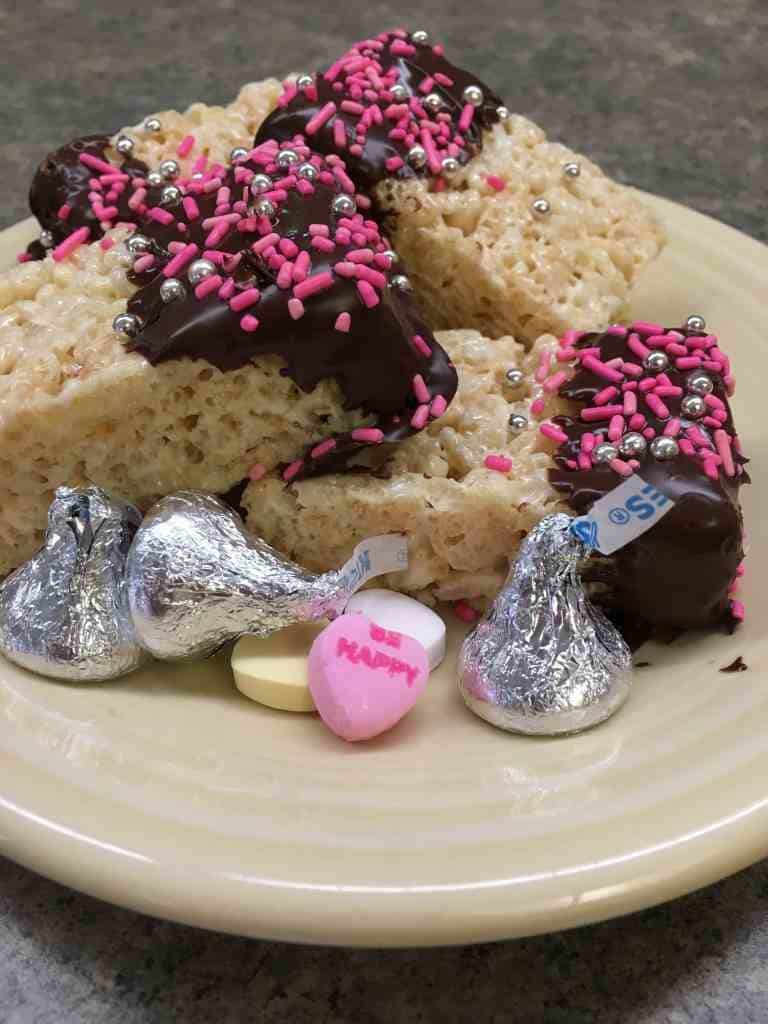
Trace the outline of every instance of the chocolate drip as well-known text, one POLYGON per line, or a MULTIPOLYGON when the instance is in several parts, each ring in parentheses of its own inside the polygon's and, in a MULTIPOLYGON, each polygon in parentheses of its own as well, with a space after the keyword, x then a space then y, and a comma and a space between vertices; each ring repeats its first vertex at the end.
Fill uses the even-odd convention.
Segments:
MULTIPOLYGON (((345 145, 339 148, 331 121, 307 138, 314 149, 324 154, 335 153, 343 156, 350 174, 363 189, 369 192, 385 178, 403 180, 431 173, 428 165, 418 170, 408 163, 409 142, 389 136, 396 122, 385 116, 380 123, 374 122, 368 125, 361 153, 356 153, 348 147, 355 145, 356 128, 361 116, 340 106, 344 100, 370 109, 372 97, 351 95, 334 89, 334 84, 343 81, 343 72, 329 81, 328 70, 315 75, 314 89, 301 90, 283 106, 278 107, 265 121, 256 137, 256 144, 270 137, 288 141, 298 134, 306 135, 308 125, 329 102, 338 105, 334 119, 344 124, 345 145), (396 169, 389 169, 386 162, 399 157, 404 164, 396 169)), ((392 68, 396 71, 396 82, 407 90, 406 100, 391 99, 378 102, 380 107, 407 102, 414 98, 423 104, 426 95, 419 86, 432 79, 427 92, 441 96, 443 103, 441 111, 450 116, 451 134, 454 140, 460 135, 460 145, 456 146, 455 159, 464 165, 482 149, 483 131, 498 122, 502 100, 471 73, 452 64, 442 55, 441 48, 407 41, 415 49, 412 55, 393 54, 389 45, 398 38, 392 33, 385 33, 373 40, 361 42, 331 68, 330 73, 345 61, 366 50, 366 43, 374 42, 385 43, 374 55, 378 64, 377 75, 383 79, 392 68), (483 98, 466 130, 459 131, 459 121, 464 107, 463 92, 469 85, 482 89, 483 98), (453 83, 447 86, 434 78, 436 73, 453 83)), ((420 143, 417 133, 413 143, 420 143)), ((290 88, 283 99, 291 95, 290 88)))
MULTIPOLYGON (((79 138, 50 153, 36 170, 30 189, 29 198, 30 209, 43 229, 51 233, 54 245, 58 244, 75 230, 84 226, 90 229, 90 242, 101 238, 104 232, 89 200, 90 182, 96 173, 80 161, 81 154, 86 153, 103 160, 107 159, 105 155, 111 144, 111 135, 95 134, 79 138), (70 208, 69 216, 63 221, 59 216, 59 211, 65 204, 70 208)), ((126 189, 111 205, 117 206, 119 211, 117 220, 130 223, 137 223, 137 214, 126 205, 132 191, 126 189)), ((141 161, 126 159, 114 168, 116 172, 126 173, 132 177, 142 177, 149 170, 141 161)), ((38 239, 28 245, 27 253, 34 259, 43 259, 48 251, 38 239)))
MULTIPOLYGON (((675 502, 674 507, 649 530, 605 561, 600 560, 601 582, 609 584, 610 600, 620 607, 626 619, 637 618, 657 628, 692 628, 734 623, 728 591, 743 557, 743 521, 738 499, 739 485, 750 481, 743 468, 746 460, 734 450, 735 475, 728 476, 720 470, 716 479, 709 478, 700 461, 682 452, 672 459, 659 461, 648 450, 638 458, 640 476, 675 502)), ((553 421, 569 438, 559 446, 548 477, 577 514, 583 514, 600 498, 622 482, 610 465, 594 465, 589 469, 571 469, 566 463, 577 459, 583 435, 590 431, 599 443, 607 441, 608 422, 586 423, 574 417, 558 416, 553 421)), ((559 395, 582 406, 593 406, 596 395, 606 387, 606 380, 581 366, 572 378, 561 386, 559 395)), ((581 338, 575 348, 598 347, 603 364, 617 357, 640 366, 640 359, 627 349, 626 338, 611 334, 589 334, 581 338)), ((672 386, 683 388, 683 396, 663 398, 672 417, 682 418, 683 429, 694 424, 706 433, 699 421, 686 420, 680 409, 689 371, 681 371, 672 359, 666 372, 672 386)), ((706 370, 713 383, 713 394, 721 400, 728 415, 721 428, 736 437, 723 376, 706 370)), ((669 419, 661 419, 643 406, 648 426, 661 435, 669 419)), ((681 328, 677 332, 685 337, 705 337, 704 333, 681 328)))

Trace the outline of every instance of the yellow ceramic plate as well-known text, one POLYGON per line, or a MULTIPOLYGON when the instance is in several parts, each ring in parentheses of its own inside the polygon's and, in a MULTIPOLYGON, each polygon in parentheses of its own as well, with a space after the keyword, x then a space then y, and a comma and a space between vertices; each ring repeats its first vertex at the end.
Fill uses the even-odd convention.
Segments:
MULTIPOLYGON (((630 702, 611 722, 578 737, 547 741, 511 737, 481 722, 462 707, 452 675, 456 644, 416 711, 394 731, 367 745, 345 745, 309 716, 266 710, 238 695, 223 659, 184 668, 160 667, 102 686, 58 685, 0 663, 0 852, 50 877, 110 901, 163 917, 246 935, 312 942, 376 946, 458 943, 518 936, 582 924, 648 906, 717 880, 768 853, 768 627, 764 611, 768 590, 768 519, 760 514, 768 495, 765 466, 768 346, 768 250, 736 231, 667 201, 652 200, 668 226, 671 244, 636 293, 635 314, 671 324, 693 312, 702 313, 733 356, 739 384, 735 412, 756 481, 744 494, 751 543, 744 593, 749 619, 736 636, 689 636, 666 648, 646 648, 630 702), (742 654, 750 671, 724 675, 718 670, 742 654)), ((0 256, 6 265, 32 232, 28 222, 0 235, 0 256)))

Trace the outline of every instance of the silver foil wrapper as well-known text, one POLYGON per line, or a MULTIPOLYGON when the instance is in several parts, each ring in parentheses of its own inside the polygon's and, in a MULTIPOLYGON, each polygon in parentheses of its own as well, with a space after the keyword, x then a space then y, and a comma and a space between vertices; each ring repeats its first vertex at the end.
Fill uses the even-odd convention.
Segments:
POLYGON ((139 641, 156 659, 183 660, 208 656, 231 640, 245 634, 264 636, 293 623, 337 616, 343 609, 353 591, 340 571, 317 576, 285 558, 264 541, 247 533, 238 516, 214 496, 194 491, 180 491, 158 502, 149 512, 137 534, 128 559, 127 577, 130 608, 139 641))
POLYGON ((603 722, 623 704, 630 692, 632 672, 631 653, 619 632, 588 599, 577 569, 590 550, 570 532, 571 517, 557 513, 542 520, 526 538, 508 578, 493 606, 466 638, 459 657, 459 688, 468 707, 483 719, 506 731, 546 737, 577 732, 603 722))
POLYGON ((0 651, 11 661, 40 674, 58 679, 86 682, 101 681, 121 676, 137 668, 147 657, 138 644, 128 610, 124 574, 127 552, 142 518, 138 510, 95 487, 77 489, 59 488, 49 510, 45 541, 41 550, 0 585, 0 651))

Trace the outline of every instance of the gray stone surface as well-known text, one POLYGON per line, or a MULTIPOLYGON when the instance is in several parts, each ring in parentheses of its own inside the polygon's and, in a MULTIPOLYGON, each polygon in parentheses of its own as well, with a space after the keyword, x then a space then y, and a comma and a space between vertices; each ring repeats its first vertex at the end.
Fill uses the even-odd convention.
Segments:
MULTIPOLYGON (((768 172, 768 73, 765 54, 768 6, 764 0, 697 0, 679 4, 659 0, 537 0, 367 4, 309 5, 192 0, 185 4, 67 0, 20 3, 0 3, 0 179, 4 183, 0 225, 25 216, 25 195, 31 171, 49 148, 81 132, 116 128, 147 111, 200 99, 224 101, 248 78, 323 63, 345 42, 401 20, 441 35, 458 61, 464 60, 551 134, 587 152, 613 174, 767 238, 765 188, 768 172)), ((213 935, 110 908, 0 860, 0 1024, 207 1024, 339 1022, 503 1022, 507 1024, 763 1024, 768 1018, 768 867, 765 863, 698 894, 629 918, 573 932, 492 946, 415 952, 361 952, 290 947, 213 935)))

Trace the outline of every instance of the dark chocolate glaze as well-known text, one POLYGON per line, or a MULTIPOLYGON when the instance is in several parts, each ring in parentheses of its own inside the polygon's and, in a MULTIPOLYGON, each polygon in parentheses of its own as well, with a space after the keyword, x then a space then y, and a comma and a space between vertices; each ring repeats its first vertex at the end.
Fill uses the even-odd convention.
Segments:
MULTIPOLYGON (((503 101, 476 77, 467 71, 452 64, 429 44, 414 44, 417 53, 411 56, 397 56, 392 54, 387 46, 379 52, 378 59, 383 72, 396 67, 399 82, 408 90, 408 96, 424 101, 424 93, 417 88, 424 79, 440 73, 453 80, 453 85, 447 87, 436 82, 429 91, 440 95, 444 103, 443 110, 450 115, 455 132, 464 104, 462 93, 467 86, 477 86, 483 91, 483 103, 477 107, 470 128, 463 133, 464 145, 456 156, 460 164, 465 164, 482 149, 483 132, 500 120, 497 111, 503 101)), ((352 177, 364 191, 373 193, 374 187, 385 178, 402 180, 429 174, 428 168, 414 169, 405 161, 409 146, 402 141, 391 139, 388 134, 393 126, 391 121, 370 125, 361 155, 354 155, 348 148, 355 140, 355 126, 360 116, 339 110, 335 116, 345 124, 347 146, 341 150, 336 144, 332 126, 329 122, 308 140, 315 150, 324 154, 337 153, 342 156, 352 177), (386 168, 386 160, 398 156, 405 162, 401 168, 391 171, 386 168)), ((271 138, 288 141, 298 134, 306 135, 307 123, 330 101, 339 103, 346 95, 333 90, 333 83, 324 77, 326 69, 315 76, 317 99, 309 99, 301 90, 285 107, 278 107, 264 122, 256 137, 256 143, 271 138)), ((371 105, 367 100, 362 99, 363 106, 371 105)))
MULTIPOLYGON (((366 425, 382 430, 384 443, 399 442, 417 432, 410 422, 419 404, 413 392, 413 377, 421 375, 433 399, 440 394, 450 403, 457 388, 457 373, 423 321, 409 293, 386 286, 375 309, 366 308, 358 295, 356 280, 335 276, 331 288, 304 300, 305 315, 295 321, 289 314, 287 301, 291 293, 276 286, 277 273, 248 248, 259 235, 243 235, 235 225, 216 246, 216 250, 242 256, 233 276, 239 288, 256 287, 262 293, 259 303, 247 311, 259 319, 259 328, 250 334, 241 327, 242 312, 236 313, 214 293, 199 300, 183 272, 179 276, 187 286, 186 298, 165 304, 159 294, 164 277, 156 269, 130 277, 141 287, 128 303, 128 311, 138 316, 144 327, 130 345, 153 364, 180 358, 203 359, 225 372, 240 368, 269 353, 283 357, 286 371, 300 389, 310 393, 322 379, 335 378, 343 392, 345 409, 361 409, 376 420, 366 425), (347 334, 335 329, 336 318, 345 311, 351 314, 351 328, 347 334), (432 351, 428 358, 411 343, 414 334, 423 337, 432 351)), ((331 206, 341 188, 317 182, 313 195, 303 196, 291 189, 272 222, 273 229, 312 256, 312 276, 328 271, 351 250, 360 249, 360 244, 338 245, 330 255, 311 248, 310 224, 327 224, 333 236, 338 219, 331 206)), ((298 478, 341 468, 368 443, 346 435, 336 436, 333 450, 318 458, 306 458, 298 478)), ((167 226, 146 219, 139 228, 151 241, 160 267, 169 261, 168 243, 181 237, 175 223, 167 226)), ((206 250, 203 221, 214 213, 217 198, 212 194, 195 196, 201 216, 190 223, 182 239, 206 250)), ((231 167, 223 183, 241 193, 231 167)), ((324 438, 308 438, 308 451, 324 438)), ((263 173, 263 167, 246 163, 240 165, 263 173)))
MULTIPOLYGON (((709 479, 698 462, 682 453, 672 460, 658 461, 648 451, 639 458, 641 477, 676 503, 652 528, 607 559, 599 558, 599 581, 609 587, 609 600, 619 606, 625 619, 648 623, 655 629, 681 629, 733 624, 728 589, 744 556, 742 515, 738 499, 739 486, 749 480, 743 468, 746 459, 734 452, 737 475, 729 478, 721 472, 717 480, 709 479)), ((558 416, 553 420, 570 438, 558 448, 549 477, 577 514, 583 514, 599 499, 622 481, 607 464, 587 470, 571 470, 565 460, 577 458, 581 436, 589 431, 605 442, 608 424, 582 423, 576 417, 558 416)), ((594 397, 607 382, 581 367, 560 389, 561 396, 581 405, 592 405, 594 397)), ((625 339, 613 335, 587 334, 576 347, 599 347, 603 363, 619 355, 624 361, 640 364, 639 358, 627 351, 625 339)), ((735 436, 728 396, 721 376, 711 372, 715 395, 724 402, 728 417, 722 428, 735 436)), ((675 368, 674 361, 666 372, 673 385, 683 387, 688 373, 675 368)), ((680 397, 663 399, 673 416, 680 416, 680 397)), ((661 433, 665 423, 643 408, 649 425, 661 433)), ((688 337, 702 333, 680 328, 674 328, 688 337)))
MULTIPOLYGON (((89 241, 96 240, 104 235, 98 219, 92 210, 88 195, 91 190, 89 183, 96 173, 80 161, 80 155, 86 152, 105 161, 112 137, 104 134, 95 134, 79 138, 50 153, 36 170, 30 189, 29 198, 30 209, 44 230, 50 231, 55 246, 75 230, 84 226, 90 229, 89 241), (57 214, 64 204, 70 205, 71 212, 66 220, 61 220, 57 214)), ((142 162, 128 158, 115 165, 115 169, 136 177, 143 177, 149 169, 142 162)), ((119 209, 119 221, 136 224, 137 216, 126 204, 131 192, 128 188, 114 203, 119 209)), ((38 240, 34 240, 26 250, 33 259, 43 259, 48 251, 38 240)))

